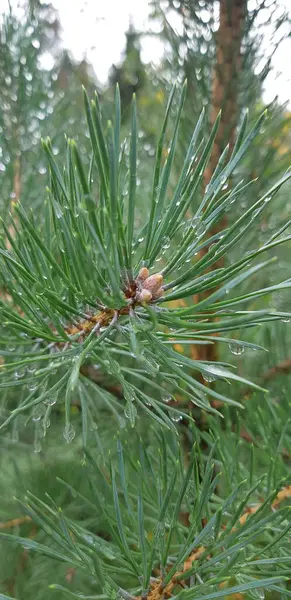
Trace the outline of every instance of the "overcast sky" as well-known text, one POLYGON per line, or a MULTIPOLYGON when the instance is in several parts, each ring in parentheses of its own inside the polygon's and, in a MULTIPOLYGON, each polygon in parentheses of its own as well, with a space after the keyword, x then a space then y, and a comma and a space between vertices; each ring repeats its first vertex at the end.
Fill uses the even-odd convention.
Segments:
MULTIPOLYGON (((93 65, 98 78, 102 82, 106 81, 109 69, 113 62, 118 62, 125 43, 125 37, 124 33, 127 29, 131 18, 137 30, 144 30, 148 28, 149 0, 53 0, 53 4, 58 10, 63 28, 63 37, 64 45, 72 49, 75 56, 79 58, 83 58, 85 50, 88 59, 93 65)), ((154 61, 159 61, 163 50, 161 42, 151 39, 143 39, 142 52, 142 58, 145 62, 154 61)))
MULTIPOLYGON (((148 30, 149 0, 51 0, 59 14, 62 27, 62 36, 64 46, 69 49, 77 60, 86 57, 92 64, 100 82, 105 83, 111 64, 119 61, 125 42, 124 33, 128 27, 129 20, 132 19, 137 29, 148 30)), ((269 103, 277 94, 282 102, 288 101, 291 106, 291 68, 290 64, 291 50, 291 37, 288 38, 280 46, 274 58, 273 65, 273 71, 268 77, 265 94, 265 100, 269 103)), ((143 39, 142 50, 142 59, 146 62, 158 62, 161 56, 163 48, 161 42, 152 38, 143 39)), ((277 0, 278 7, 287 9, 291 13, 291 0, 277 0)), ((0 0, 1 12, 7 8, 9 0, 0 0)), ((268 38, 266 34, 265 43, 268 48, 268 38)), ((11 0, 12 5, 20 0, 11 0)), ((172 25, 179 27, 178 21, 172 25)))

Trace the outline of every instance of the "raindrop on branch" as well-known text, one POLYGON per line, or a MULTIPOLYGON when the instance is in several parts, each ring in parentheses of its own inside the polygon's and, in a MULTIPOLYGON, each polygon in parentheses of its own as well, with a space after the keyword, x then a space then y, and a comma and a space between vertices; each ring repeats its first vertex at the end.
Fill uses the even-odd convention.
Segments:
POLYGON ((35 438, 34 445, 34 452, 36 453, 40 453, 42 448, 40 440, 37 438, 36 440, 35 438))
POLYGON ((14 377, 15 379, 19 379, 23 377, 24 377, 24 371, 15 371, 14 373, 14 377))
POLYGON ((35 423, 36 422, 40 421, 44 414, 44 410, 42 406, 38 405, 37 405, 34 410, 33 412, 32 419, 35 423))
POLYGON ((202 374, 203 379, 207 382, 212 382, 216 380, 217 378, 217 376, 211 373, 207 372, 203 373, 202 374))
POLYGON ((66 443, 71 443, 73 440, 75 436, 75 431, 73 425, 70 423, 66 423, 63 434, 64 439, 68 442, 66 443))
POLYGON ((37 388, 38 387, 36 382, 33 382, 28 385, 28 390, 31 392, 35 391, 37 388))
POLYGON ((183 417, 184 416, 177 414, 175 414, 171 416, 171 420, 174 422, 178 423, 178 422, 182 421, 183 417))
POLYGON ((125 417, 129 419, 135 419, 137 415, 137 410, 135 406, 133 405, 132 401, 128 401, 125 407, 124 412, 125 417))
POLYGON ((46 406, 51 406, 55 405, 57 401, 57 396, 55 395, 53 395, 48 397, 44 400, 44 404, 48 405, 46 406))
POLYGON ((230 350, 232 354, 237 355, 241 355, 244 351, 244 346, 241 345, 235 342, 231 342, 230 344, 229 342, 229 350, 230 350))

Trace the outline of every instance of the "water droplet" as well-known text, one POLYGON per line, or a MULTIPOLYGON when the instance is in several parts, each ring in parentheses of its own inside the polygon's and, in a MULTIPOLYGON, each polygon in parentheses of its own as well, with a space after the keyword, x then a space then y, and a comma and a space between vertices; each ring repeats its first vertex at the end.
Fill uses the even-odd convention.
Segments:
POLYGON ((143 357, 142 363, 146 371, 150 374, 154 376, 159 372, 160 366, 152 357, 145 356, 147 357, 143 357))
POLYGON ((166 396, 165 396, 162 398, 163 402, 164 402, 168 404, 171 402, 175 402, 176 401, 174 397, 172 395, 168 395, 166 396))
POLYGON ((34 373, 36 371, 37 365, 34 363, 32 363, 26 367, 27 372, 30 373, 34 373))
POLYGON ((285 317, 281 319, 281 322, 284 323, 289 323, 290 322, 290 318, 289 317, 285 317))
POLYGON ((141 243, 144 241, 144 237, 140 237, 139 239, 138 237, 138 242, 141 243))
POLYGON ((50 426, 50 418, 47 416, 46 415, 43 419, 42 424, 44 430, 48 429, 50 426))
POLYGON ((63 436, 67 442, 67 443, 71 443, 75 436, 75 431, 73 425, 70 423, 66 423, 63 434, 63 436))
POLYGON ((41 452, 41 448, 42 449, 41 443, 39 439, 35 439, 34 444, 34 452, 37 453, 41 452))
POLYGON ((126 404, 124 411, 124 413, 125 417, 131 420, 133 422, 137 415, 137 410, 132 401, 128 401, 126 404))
POLYGON ((34 31, 34 27, 31 25, 29 25, 26 30, 26 37, 30 37, 33 33, 34 31))
POLYGON ((57 400, 57 395, 53 395, 48 397, 44 400, 44 404, 46 404, 48 406, 52 406, 56 404, 57 400))
POLYGON ((241 345, 235 342, 230 342, 228 346, 229 346, 229 350, 230 350, 232 354, 237 355, 241 355, 244 351, 244 346, 241 345))
POLYGON ((209 372, 206 372, 202 373, 202 375, 203 379, 207 382, 212 382, 216 380, 217 378, 217 376, 209 372))
POLYGON ((183 418, 183 416, 178 414, 175 414, 171 416, 171 420, 174 422, 180 422, 183 418))
POLYGON ((163 250, 167 250, 170 246, 170 239, 167 237, 165 237, 162 242, 162 248, 163 250))
POLYGON ((196 232, 197 236, 198 236, 202 235, 205 231, 205 226, 204 222, 201 221, 201 217, 197 216, 193 216, 188 222, 187 227, 188 229, 191 228, 196 232))
POLYGON ((37 388, 38 387, 36 382, 33 382, 28 385, 28 390, 32 392, 36 390, 37 388))
POLYGON ((44 414, 44 410, 43 406, 39 405, 37 405, 34 410, 33 412, 32 419, 34 422, 38 422, 42 418, 44 414))
POLYGON ((265 203, 268 203, 271 199, 272 197, 271 196, 267 196, 264 200, 265 203))
POLYGON ((261 211, 261 207, 257 208, 257 209, 253 211, 251 218, 254 219, 259 215, 261 211))
POLYGON ((198 236, 202 236, 205 232, 206 228, 204 223, 202 222, 201 221, 200 225, 197 225, 196 230, 196 235, 198 236))
POLYGON ((14 377, 15 379, 19 379, 25 376, 23 375, 25 374, 23 370, 19 370, 21 371, 15 371, 14 373, 14 377))
POLYGON ((32 45, 35 49, 39 49, 40 47, 40 41, 37 39, 33 39, 31 43, 32 43, 32 45))
POLYGON ((9 351, 13 352, 15 349, 15 345, 13 343, 9 343, 7 346, 8 351, 9 351))

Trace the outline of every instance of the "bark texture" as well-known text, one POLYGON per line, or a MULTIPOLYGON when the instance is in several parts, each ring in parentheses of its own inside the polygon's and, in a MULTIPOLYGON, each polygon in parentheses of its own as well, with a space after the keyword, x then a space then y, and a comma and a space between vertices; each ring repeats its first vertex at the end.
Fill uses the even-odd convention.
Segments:
POLYGON ((216 62, 213 75, 212 96, 212 105, 210 119, 213 125, 219 111, 222 110, 220 126, 214 143, 212 155, 207 169, 205 173, 205 183, 208 183, 212 175, 226 143, 230 143, 230 153, 233 148, 239 109, 238 97, 239 89, 239 75, 241 70, 242 44, 243 37, 245 30, 247 10, 247 0, 220 0, 220 7, 219 28, 216 34, 216 62))
MULTIPOLYGON (((222 152, 228 142, 230 154, 233 150, 239 111, 239 78, 242 60, 242 43, 246 25, 247 7, 247 0, 220 0, 219 28, 216 34, 216 58, 213 76, 212 93, 212 104, 210 116, 212 126, 221 109, 221 120, 210 160, 206 170, 204 182, 206 187, 212 176, 222 152)), ((199 360, 215 361, 217 357, 216 343, 211 345, 202 345, 198 347, 199 360)), ((226 215, 215 228, 211 231, 210 236, 227 227, 227 220, 226 215)), ((223 260, 213 265, 212 269, 223 266, 223 260)))

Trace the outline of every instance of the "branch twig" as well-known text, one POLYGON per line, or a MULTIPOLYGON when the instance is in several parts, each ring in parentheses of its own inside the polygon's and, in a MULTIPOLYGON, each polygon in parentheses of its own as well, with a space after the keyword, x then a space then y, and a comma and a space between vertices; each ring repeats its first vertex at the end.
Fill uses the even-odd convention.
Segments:
POLYGON ((19 526, 27 522, 30 522, 31 520, 32 519, 28 516, 24 516, 24 517, 15 518, 5 522, 0 522, 0 530, 9 529, 19 526))
MULTIPOLYGON (((160 577, 153 582, 150 592, 147 596, 147 600, 159 600, 170 599, 172 596, 172 592, 177 585, 184 587, 184 580, 180 579, 181 575, 185 575, 192 567, 194 561, 198 560, 201 555, 208 549, 204 546, 200 546, 185 560, 182 571, 175 573, 168 585, 164 587, 162 577, 160 577)), ((280 490, 277 495, 271 506, 272 510, 276 510, 281 503, 288 498, 291 497, 291 485, 288 485, 280 490)), ((263 504, 259 503, 251 507, 247 507, 239 519, 240 526, 244 524, 249 516, 250 515, 256 513, 263 504)), ((136 600, 142 600, 142 597, 137 597, 136 600)), ((223 587, 223 582, 220 586, 223 587)), ((226 593, 227 595, 227 588, 226 593)))

